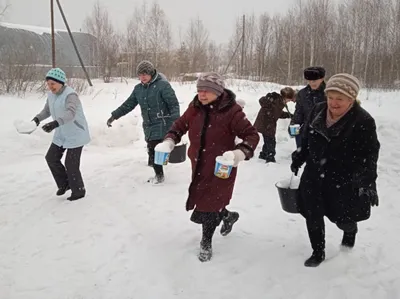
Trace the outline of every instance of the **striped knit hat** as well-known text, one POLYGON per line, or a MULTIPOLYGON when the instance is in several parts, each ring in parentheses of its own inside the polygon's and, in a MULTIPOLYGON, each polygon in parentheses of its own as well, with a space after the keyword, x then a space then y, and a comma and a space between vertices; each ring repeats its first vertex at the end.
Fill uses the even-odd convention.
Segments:
POLYGON ((332 91, 336 91, 345 95, 351 98, 352 99, 356 100, 357 97, 360 89, 361 88, 360 83, 358 79, 352 75, 345 73, 341 73, 335 75, 330 78, 326 84, 325 92, 332 91))
POLYGON ((154 66, 150 61, 144 60, 139 63, 137 67, 137 75, 148 75, 152 76, 154 75, 156 71, 154 66))
POLYGON ((214 72, 207 72, 209 73, 205 73, 201 74, 198 78, 197 85, 197 91, 202 90, 209 91, 219 96, 223 93, 225 86, 224 80, 222 76, 214 72))

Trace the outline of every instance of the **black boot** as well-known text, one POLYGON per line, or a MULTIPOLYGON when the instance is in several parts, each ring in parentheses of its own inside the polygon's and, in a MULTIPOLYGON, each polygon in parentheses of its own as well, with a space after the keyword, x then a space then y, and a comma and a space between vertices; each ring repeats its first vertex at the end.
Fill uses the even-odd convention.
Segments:
POLYGON ((71 196, 66 199, 70 201, 75 201, 85 197, 86 192, 85 188, 80 188, 78 191, 74 192, 72 192, 71 196))
POLYGON ((153 185, 157 185, 162 184, 165 180, 165 178, 163 174, 158 174, 148 180, 147 182, 153 184, 153 185))
POLYGON ((70 190, 70 188, 67 184, 67 186, 61 188, 60 187, 56 193, 57 196, 60 196, 65 194, 66 192, 66 191, 70 190))
POLYGON ((316 267, 325 260, 325 231, 324 218, 307 218, 306 221, 308 233, 313 251, 311 257, 306 260, 304 264, 307 267, 316 267))
POLYGON ((325 259, 325 252, 320 250, 321 251, 313 251, 313 252, 310 258, 307 259, 304 264, 307 267, 316 267, 320 265, 325 259))
POLYGON ((261 151, 258 158, 262 160, 266 160, 266 154, 262 152, 261 151))
POLYGON ((211 242, 210 242, 206 240, 202 240, 200 244, 200 250, 199 255, 198 257, 201 262, 207 262, 211 260, 213 252, 212 251, 212 247, 211 242))
POLYGON ((212 249, 212 238, 217 227, 215 223, 210 219, 210 221, 208 221, 202 224, 202 228, 203 230, 202 235, 202 239, 200 243, 200 251, 198 257, 201 262, 206 262, 211 260, 213 254, 212 249))
POLYGON ((221 228, 220 232, 222 236, 227 236, 232 230, 234 223, 236 223, 238 221, 239 217, 239 213, 235 212, 228 212, 227 210, 227 215, 223 216, 222 221, 223 222, 221 228))
POLYGON ((270 157, 272 156, 266 158, 266 163, 276 163, 276 161, 275 157, 270 157))
POLYGON ((356 234, 355 232, 344 232, 341 244, 342 246, 350 249, 353 248, 355 244, 356 234))
POLYGON ((355 243, 356 235, 358 231, 358 227, 356 222, 352 222, 348 223, 337 223, 338 228, 339 228, 344 231, 341 245, 346 248, 350 249, 354 247, 355 243))

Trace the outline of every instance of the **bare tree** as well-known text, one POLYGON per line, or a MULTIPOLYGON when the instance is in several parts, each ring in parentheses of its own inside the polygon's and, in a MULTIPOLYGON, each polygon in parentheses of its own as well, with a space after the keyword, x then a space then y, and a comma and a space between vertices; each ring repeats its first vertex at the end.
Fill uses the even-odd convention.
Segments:
POLYGON ((24 95, 28 91, 32 90, 36 83, 35 79, 36 71, 35 66, 37 62, 38 55, 27 41, 20 41, 17 48, 12 46, 12 44, 6 44, 0 48, 0 91, 7 93, 12 93, 20 95, 24 95))
POLYGON ((188 48, 190 63, 190 71, 193 72, 204 71, 207 66, 207 50, 209 38, 208 39, 209 34, 202 21, 198 18, 191 21, 186 35, 185 42, 188 48))
POLYGON ((118 57, 120 36, 116 33, 112 24, 107 10, 97 1, 94 5, 91 15, 86 18, 85 23, 86 28, 89 33, 96 37, 97 49, 97 64, 99 72, 98 77, 103 76, 104 80, 109 82, 111 70, 117 63, 118 57))
POLYGON ((271 26, 270 19, 269 15, 264 13, 259 17, 257 34, 256 41, 256 47, 255 52, 257 64, 256 75, 259 80, 263 80, 265 72, 267 55, 267 46, 269 42, 271 34, 271 26))
POLYGON ((0 5, 0 20, 4 18, 11 5, 8 2, 7 0, 7 2, 3 4, 2 2, 0 5))
POLYGON ((246 14, 244 27, 241 15, 234 24, 234 32, 227 45, 218 44, 209 40, 208 32, 200 18, 191 20, 185 36, 179 30, 179 45, 174 48, 172 35, 166 16, 159 4, 153 3, 151 7, 145 0, 142 5, 137 7, 128 27, 124 49, 131 52, 131 61, 146 58, 152 60, 173 75, 182 73, 202 71, 208 69, 228 72, 232 75, 243 76, 253 79, 299 84, 303 83, 303 68, 312 65, 320 65, 326 67, 328 76, 337 72, 349 72, 360 78, 366 86, 390 87, 400 83, 400 0, 348 0, 337 3, 332 0, 298 0, 285 15, 273 16, 261 12, 259 16, 246 14), (242 44, 243 32, 245 37, 242 44))

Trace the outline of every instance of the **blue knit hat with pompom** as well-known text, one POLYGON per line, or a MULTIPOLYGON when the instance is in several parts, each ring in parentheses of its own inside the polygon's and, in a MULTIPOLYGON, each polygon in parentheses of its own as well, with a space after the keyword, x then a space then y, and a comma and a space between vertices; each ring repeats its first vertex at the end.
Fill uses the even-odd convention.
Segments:
POLYGON ((50 70, 49 70, 47 74, 46 75, 46 81, 48 80, 52 80, 57 82, 63 85, 66 83, 66 75, 64 71, 62 69, 58 68, 54 68, 50 70))

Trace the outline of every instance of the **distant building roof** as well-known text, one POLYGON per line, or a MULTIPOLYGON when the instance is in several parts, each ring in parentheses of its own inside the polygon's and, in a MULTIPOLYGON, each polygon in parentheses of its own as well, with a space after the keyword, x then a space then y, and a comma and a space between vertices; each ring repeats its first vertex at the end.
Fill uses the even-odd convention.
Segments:
MULTIPOLYGON (((15 23, 0 22, 0 26, 6 27, 12 29, 19 29, 33 32, 37 34, 41 35, 44 33, 52 34, 51 33, 51 28, 49 27, 42 27, 30 25, 14 24, 15 23)), ((62 31, 67 32, 67 30, 66 29, 60 30, 62 29, 55 29, 56 33, 58 31, 62 31)), ((71 30, 73 31, 71 32, 77 32, 75 31, 71 30)))
MULTIPOLYGON (((23 56, 28 57, 31 61, 25 60, 25 63, 44 64, 51 64, 51 29, 49 28, 35 26, 15 24, 0 22, 0 60, 4 60, 4 56, 10 54, 23 56)), ((67 30, 55 29, 56 59, 58 66, 76 66, 80 64, 76 54, 69 36, 67 30)), ((95 62, 96 39, 93 35, 86 33, 73 31, 72 34, 74 38, 85 65, 93 65, 95 62)))

